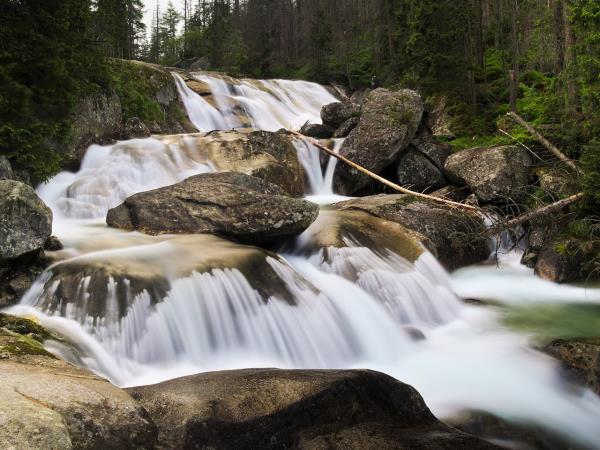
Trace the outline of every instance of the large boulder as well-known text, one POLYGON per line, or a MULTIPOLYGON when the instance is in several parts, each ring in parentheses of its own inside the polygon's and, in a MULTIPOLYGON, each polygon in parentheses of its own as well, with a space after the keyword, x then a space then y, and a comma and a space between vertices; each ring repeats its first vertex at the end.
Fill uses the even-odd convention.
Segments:
POLYGON ((61 340, 33 322, 0 314, 0 424, 0 449, 56 449, 153 448, 156 442, 157 430, 147 413, 129 394, 97 376, 57 359, 45 350, 42 344, 48 340, 61 340))
POLYGON ((411 387, 382 374, 369 371, 287 371, 271 369, 255 369, 201 374, 169 381, 156 385, 129 389, 130 393, 149 411, 159 429, 159 445, 166 448, 266 449, 370 449, 481 449, 496 449, 496 446, 451 428, 438 421, 428 409, 420 395, 411 387))
POLYGON ((0 180, 0 261, 19 257, 32 252, 42 249, 52 230, 52 212, 42 201, 30 186, 20 182, 11 180, 0 180))
POLYGON ((410 145, 401 155, 398 161, 397 176, 398 183, 403 186, 408 187, 416 191, 427 191, 439 189, 448 183, 444 174, 444 165, 451 152, 451 146, 436 141, 429 133, 424 131, 412 141, 410 145))
POLYGON ((218 172, 234 171, 260 178, 279 186, 288 194, 294 196, 302 196, 305 191, 305 175, 293 143, 294 137, 286 133, 276 133, 264 131, 247 132, 231 131, 220 131, 191 136, 175 136, 171 138, 180 140, 182 145, 193 150, 194 158, 200 162, 210 163, 218 172))
POLYGON ((485 226, 481 218, 457 209, 448 207, 437 203, 422 201, 406 195, 376 195, 337 203, 332 207, 344 211, 363 211, 375 216, 398 223, 409 229, 418 233, 428 239, 424 244, 436 255, 441 263, 449 270, 454 270, 464 266, 471 265, 486 260, 490 254, 490 246, 485 231, 485 226))
POLYGON ((520 146, 510 146, 483 147, 463 150, 450 156, 445 163, 445 169, 451 180, 458 184, 467 185, 482 203, 512 200, 518 202, 525 198, 529 181, 529 170, 532 163, 529 153, 520 146))
POLYGON ((397 172, 397 179, 399 184, 412 190, 421 192, 429 190, 439 189, 447 184, 445 176, 427 156, 415 149, 409 148, 399 157, 397 172))
POLYGON ((130 230, 136 230, 151 234, 189 234, 200 233, 215 234, 234 239, 240 242, 254 244, 268 242, 297 235, 306 229, 318 216, 318 206, 307 201, 285 196, 281 188, 258 178, 235 172, 196 175, 175 185, 136 194, 108 212, 107 221, 109 226, 130 230))
MULTIPOLYGON (((406 148, 414 137, 422 118, 423 112, 423 104, 420 96, 415 92, 410 90, 390 91, 381 88, 372 91, 364 102, 360 121, 357 127, 352 130, 340 150, 340 154, 356 163, 373 172, 378 173, 394 162, 400 152, 406 148)), ((334 179, 335 187, 339 193, 349 195, 368 185, 372 181, 369 177, 355 169, 343 164, 338 164, 334 179)))

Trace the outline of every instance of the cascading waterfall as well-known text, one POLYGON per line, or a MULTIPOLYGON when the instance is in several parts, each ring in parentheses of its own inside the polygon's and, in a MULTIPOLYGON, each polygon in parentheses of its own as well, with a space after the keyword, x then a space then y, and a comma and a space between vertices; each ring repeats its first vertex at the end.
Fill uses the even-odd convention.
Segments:
MULTIPOLYGON (((148 236, 108 229, 100 224, 107 210, 133 193, 175 183, 191 175, 214 170, 210 162, 200 160, 184 139, 154 137, 89 148, 79 173, 62 173, 38 190, 56 214, 55 231, 66 246, 62 259, 47 270, 11 313, 37 317, 43 325, 63 335, 77 348, 50 342, 47 348, 124 386, 147 384, 202 371, 248 367, 314 368, 367 368, 383 371, 417 388, 436 415, 445 418, 464 410, 488 411, 504 418, 534 424, 566 435, 588 448, 600 448, 600 399, 591 392, 565 384, 554 360, 530 348, 528 337, 505 329, 495 309, 465 305, 457 296, 493 299, 500 303, 532 298, 535 290, 538 300, 600 301, 599 292, 572 287, 559 287, 521 272, 517 283, 515 274, 490 267, 465 269, 450 277, 430 253, 424 252, 414 263, 391 251, 374 250, 347 236, 341 247, 310 248, 313 237, 309 228, 292 251, 280 257, 208 236, 148 236), (247 270, 247 252, 262 260, 261 272, 274 274, 267 289, 257 272, 247 270)), ((308 120, 318 123, 320 106, 335 99, 322 87, 306 82, 233 80, 198 73, 196 78, 210 87, 212 100, 192 92, 178 75, 174 75, 190 118, 200 130, 226 129, 249 125, 260 129, 297 128, 308 120)), ((324 173, 318 151, 303 141, 296 141, 296 149, 310 181, 310 195, 330 197, 335 160, 331 158, 324 173)))

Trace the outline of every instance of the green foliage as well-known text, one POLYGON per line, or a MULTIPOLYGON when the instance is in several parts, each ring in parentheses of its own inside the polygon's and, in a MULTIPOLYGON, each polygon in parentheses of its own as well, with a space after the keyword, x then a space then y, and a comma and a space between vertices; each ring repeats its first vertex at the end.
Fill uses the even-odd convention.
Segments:
MULTIPOLYGON (((157 86, 151 82, 152 78, 159 76, 158 72, 154 73, 152 69, 138 63, 121 60, 111 60, 109 65, 110 83, 115 90, 121 102, 122 112, 124 121, 130 118, 136 117, 145 122, 160 122, 164 120, 165 115, 164 111, 159 103, 153 100, 153 96, 156 92, 157 86)), ((169 82, 172 80, 164 80, 164 82, 169 82)))
POLYGON ((582 183, 584 191, 586 195, 584 201, 584 211, 599 213, 600 209, 600 137, 591 141, 588 145, 584 146, 584 150, 582 155, 581 162, 584 173, 582 183))
POLYGON ((90 16, 90 5, 88 1, 74 0, 49 0, 42 2, 31 0, 4 0, 0 17, 0 39, 2 46, 0 53, 0 151, 8 157, 16 168, 29 171, 35 182, 43 180, 57 172, 64 156, 65 144, 69 138, 72 110, 80 95, 94 88, 94 83, 102 83, 104 74, 102 63, 88 37, 90 16))

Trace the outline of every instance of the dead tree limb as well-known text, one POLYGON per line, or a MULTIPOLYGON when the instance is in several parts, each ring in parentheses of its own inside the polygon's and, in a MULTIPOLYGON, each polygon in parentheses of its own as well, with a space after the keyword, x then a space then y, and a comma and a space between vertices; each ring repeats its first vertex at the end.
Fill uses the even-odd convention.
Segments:
POLYGON ((584 193, 579 193, 547 205, 530 211, 508 221, 503 223, 498 223, 489 230, 493 234, 503 230, 504 229, 510 229, 543 216, 560 211, 564 208, 579 201, 584 197, 584 193))
POLYGON ((542 162, 542 158, 536 154, 533 150, 520 141, 510 134, 501 128, 499 128, 498 131, 510 138, 527 150, 536 158, 542 162))
POLYGON ((303 135, 296 131, 290 131, 291 134, 312 144, 316 147, 362 173, 383 184, 401 193, 409 195, 429 201, 447 205, 454 208, 458 208, 473 212, 478 212, 481 210, 474 206, 456 202, 442 198, 433 196, 409 190, 382 177, 374 173, 341 155, 334 152, 314 139, 303 135))
POLYGON ((523 127, 539 142, 547 149, 559 159, 575 171, 579 173, 579 169, 576 164, 563 153, 555 146, 546 139, 536 130, 527 122, 520 116, 516 113, 511 111, 512 112, 507 113, 510 117, 523 127))

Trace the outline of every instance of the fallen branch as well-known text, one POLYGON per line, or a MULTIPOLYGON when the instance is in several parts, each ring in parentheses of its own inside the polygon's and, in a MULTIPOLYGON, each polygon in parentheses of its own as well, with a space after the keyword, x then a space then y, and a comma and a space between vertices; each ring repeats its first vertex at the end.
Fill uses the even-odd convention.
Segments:
POLYGON ((509 112, 508 115, 519 124, 522 126, 547 149, 553 154, 560 160, 566 164, 571 168, 577 172, 579 172, 578 166, 555 146, 546 139, 536 130, 520 116, 514 112, 509 112))
POLYGON ((429 195, 409 190, 382 177, 374 173, 341 155, 337 154, 314 139, 303 135, 296 131, 290 131, 290 133, 312 144, 316 147, 346 164, 381 183, 401 193, 434 202, 447 205, 451 207, 463 209, 473 212, 478 212, 480 209, 474 206, 456 202, 442 198, 429 195))
POLYGON ((541 161, 543 160, 539 156, 531 149, 523 143, 510 134, 504 130, 500 128, 497 130, 502 133, 516 142, 531 153, 532 155, 541 161))
POLYGON ((574 195, 534 210, 528 212, 501 224, 494 226, 490 230, 493 234, 504 229, 510 229, 512 228, 533 220, 545 215, 557 212, 570 205, 577 202, 583 198, 584 193, 579 193, 574 195))

